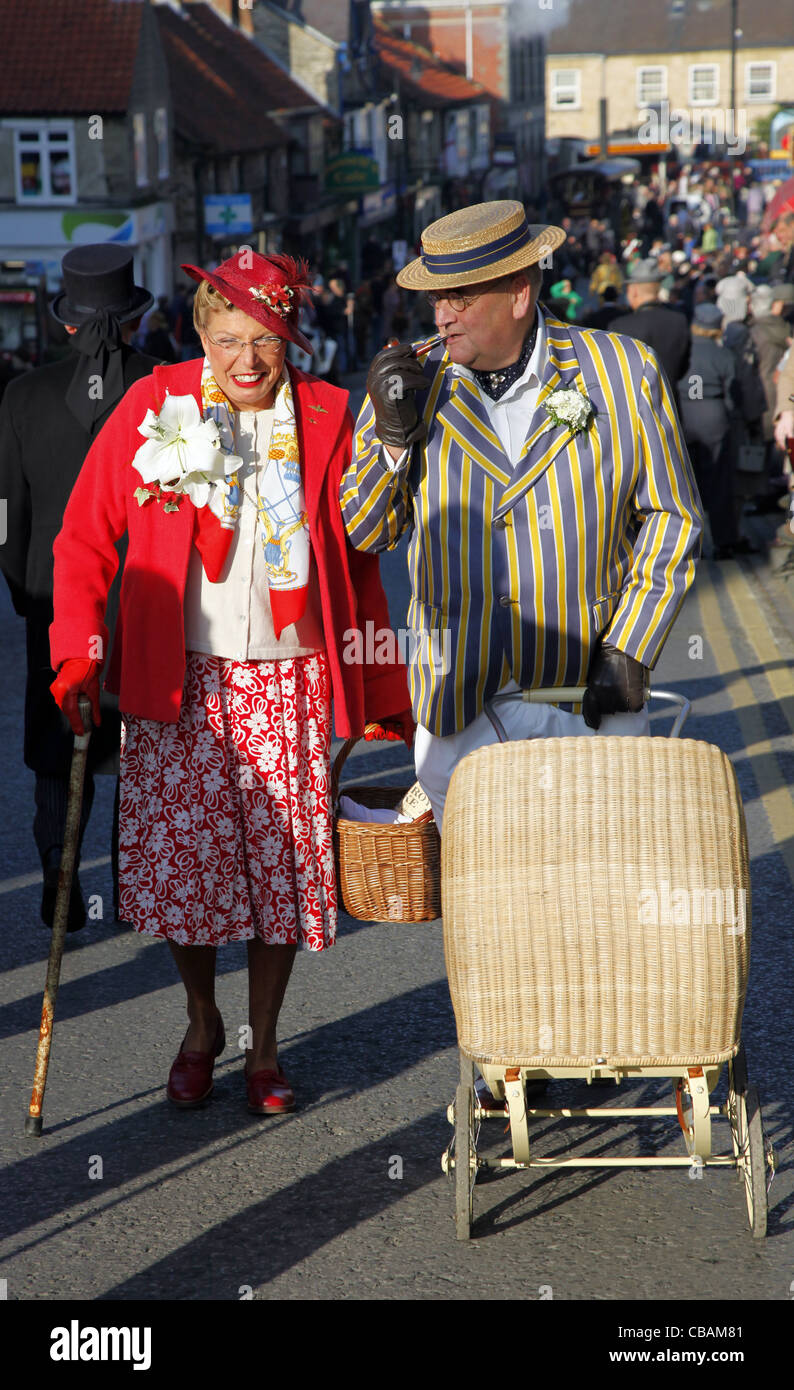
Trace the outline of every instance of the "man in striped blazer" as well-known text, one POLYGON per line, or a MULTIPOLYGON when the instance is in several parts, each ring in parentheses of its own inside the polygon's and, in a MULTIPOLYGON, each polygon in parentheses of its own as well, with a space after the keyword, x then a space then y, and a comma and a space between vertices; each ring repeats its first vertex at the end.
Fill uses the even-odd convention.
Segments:
POLYGON ((397 277, 402 286, 429 291, 440 336, 427 345, 389 347, 374 358, 340 495, 345 525, 353 545, 362 550, 392 549, 406 531, 412 590, 408 625, 416 637, 410 663, 417 771, 440 825, 447 782, 459 757, 497 736, 485 706, 498 691, 587 683, 583 706, 500 704, 498 713, 512 737, 647 732, 646 673, 655 663, 695 572, 702 532, 700 502, 668 385, 652 350, 632 338, 566 325, 537 308, 541 261, 565 240, 561 228, 529 228, 521 203, 501 201, 460 210, 431 225, 422 236, 422 254, 397 277))

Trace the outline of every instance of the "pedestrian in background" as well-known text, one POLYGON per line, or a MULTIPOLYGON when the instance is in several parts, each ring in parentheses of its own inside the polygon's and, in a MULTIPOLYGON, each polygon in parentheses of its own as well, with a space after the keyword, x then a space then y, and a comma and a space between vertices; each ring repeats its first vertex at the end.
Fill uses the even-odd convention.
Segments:
POLYGON ((750 331, 758 355, 759 369, 764 388, 766 402, 761 424, 762 435, 767 451, 766 469, 759 491, 757 504, 761 510, 776 507, 773 479, 782 473, 782 457, 774 442, 774 419, 777 407, 777 390, 775 375, 779 363, 790 343, 792 330, 785 316, 794 304, 794 284, 779 283, 774 285, 760 285, 751 297, 752 321, 750 331))
POLYGON ((678 381, 679 402, 687 446, 698 486, 709 520, 714 549, 711 558, 721 560, 733 558, 739 542, 733 499, 733 470, 730 434, 735 413, 733 397, 734 363, 732 354, 721 345, 722 313, 716 305, 705 303, 696 307, 692 324, 691 358, 687 374, 678 381))
MULTIPOLYGON (((25 703, 24 762, 35 773, 33 832, 43 869, 42 921, 52 926, 63 840, 73 738, 49 691, 55 675, 50 662, 49 631, 53 618, 53 544, 62 524, 65 509, 89 448, 128 388, 157 365, 157 359, 136 352, 129 340, 153 296, 143 287, 134 285, 132 252, 113 244, 75 247, 62 258, 63 288, 49 307, 59 323, 68 326, 73 350, 62 360, 32 371, 10 383, 0 408, 0 493, 8 502, 8 537, 0 549, 0 567, 8 583, 16 612, 26 620, 27 676, 25 703)), ((117 774, 121 723, 116 697, 105 693, 94 703, 93 716, 96 728, 90 742, 80 824, 80 846, 94 800, 94 774, 117 774)), ((69 908, 68 930, 76 931, 86 923, 85 905, 75 872, 69 908)), ((113 642, 121 569, 108 599, 108 643, 113 642)), ((117 791, 112 841, 114 899, 117 893, 117 791)), ((95 649, 92 664, 102 663, 109 653, 95 649)), ((84 652, 83 667, 92 666, 91 653, 84 652)))
POLYGON ((643 342, 655 351, 672 387, 687 373, 690 349, 690 333, 685 318, 673 308, 658 301, 659 286, 662 276, 655 263, 647 258, 635 263, 630 270, 626 286, 626 296, 631 312, 614 318, 609 327, 609 331, 630 336, 643 342))

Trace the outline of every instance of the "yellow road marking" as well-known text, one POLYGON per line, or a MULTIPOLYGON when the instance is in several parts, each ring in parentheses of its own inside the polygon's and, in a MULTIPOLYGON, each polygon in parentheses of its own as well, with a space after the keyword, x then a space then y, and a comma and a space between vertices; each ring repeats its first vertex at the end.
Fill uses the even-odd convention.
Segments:
MULTIPOLYGON (((794 883, 794 838, 791 833, 794 822, 794 802, 766 730, 760 705, 747 677, 738 673, 725 688, 740 726, 744 747, 748 753, 762 804, 775 840, 775 847, 785 862, 790 877, 794 883)), ((703 630, 715 659, 718 672, 736 669, 740 664, 719 607, 715 590, 711 584, 696 586, 696 597, 703 624, 703 630)), ((772 641, 775 661, 780 659, 780 653, 767 629, 760 641, 764 650, 768 650, 766 639, 772 641)), ((771 685, 771 676, 786 672, 764 672, 771 685)), ((759 608, 762 628, 766 628, 766 619, 759 608)))
POLYGON ((786 661, 779 648, 769 627, 764 611, 752 589, 742 568, 737 563, 726 566, 726 590, 749 643, 756 654, 761 665, 765 667, 764 674, 791 730, 794 732, 794 707, 790 702, 794 696, 794 672, 788 662, 782 666, 778 663, 786 661))

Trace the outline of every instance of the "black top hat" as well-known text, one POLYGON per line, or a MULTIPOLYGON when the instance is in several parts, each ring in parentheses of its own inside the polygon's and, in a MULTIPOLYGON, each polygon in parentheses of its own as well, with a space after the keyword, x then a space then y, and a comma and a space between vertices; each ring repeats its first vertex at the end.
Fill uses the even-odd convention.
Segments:
POLYGON ((91 319, 96 312, 102 310, 114 315, 121 324, 140 316, 153 302, 153 296, 145 289, 134 284, 132 252, 115 243, 77 246, 63 256, 62 265, 64 289, 53 298, 49 306, 55 318, 61 323, 78 327, 91 319))

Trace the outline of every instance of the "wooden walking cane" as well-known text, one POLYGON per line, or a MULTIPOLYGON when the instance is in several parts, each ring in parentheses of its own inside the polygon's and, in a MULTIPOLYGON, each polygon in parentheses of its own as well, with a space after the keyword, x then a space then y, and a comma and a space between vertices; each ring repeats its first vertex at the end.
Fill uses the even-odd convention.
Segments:
POLYGON ((54 1016, 68 916, 74 867, 77 851, 87 753, 91 732, 91 704, 84 695, 79 695, 78 706, 85 734, 75 735, 71 763, 64 840, 59 869, 59 876, 50 946, 32 1093, 28 1114, 25 1120, 25 1133, 39 1138, 42 1132, 42 1108, 51 1048, 54 1016))

